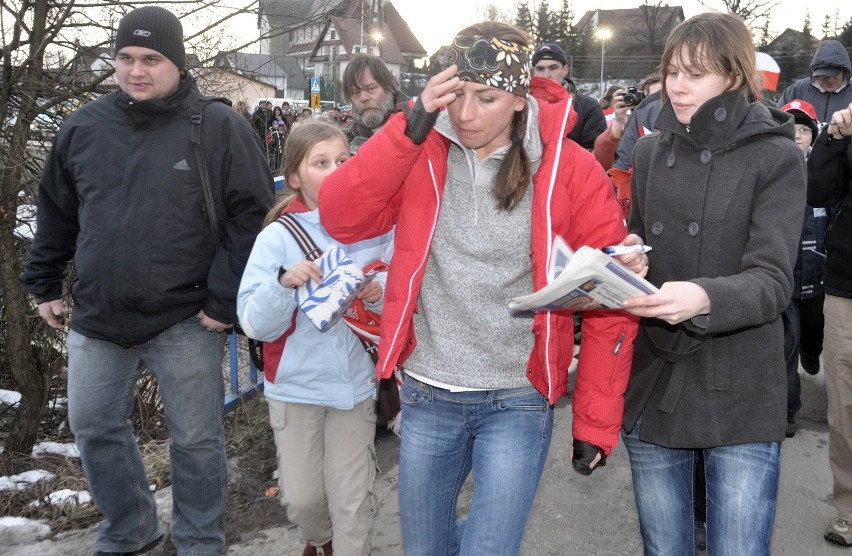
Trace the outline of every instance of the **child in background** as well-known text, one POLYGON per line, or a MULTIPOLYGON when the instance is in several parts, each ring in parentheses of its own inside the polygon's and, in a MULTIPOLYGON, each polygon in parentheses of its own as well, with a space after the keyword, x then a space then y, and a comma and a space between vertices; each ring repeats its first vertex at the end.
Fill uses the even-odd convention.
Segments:
MULTIPOLYGON (((824 332, 824 317, 823 310, 825 295, 822 274, 825 259, 824 238, 828 227, 830 209, 805 206, 800 245, 794 270, 794 284, 791 302, 782 315, 785 327, 785 359, 787 375, 787 416, 786 437, 793 437, 797 431, 795 416, 802 409, 801 392, 801 380, 798 372, 800 356, 803 369, 812 376, 819 372, 824 332)), ((820 130, 813 105, 801 99, 795 99, 779 109, 794 116, 796 144, 807 159, 820 130)))
MULTIPOLYGON (((319 546, 326 556, 332 554, 332 537, 338 552, 349 556, 369 553, 369 534, 378 504, 371 490, 376 468, 374 441, 376 423, 374 396, 376 388, 374 363, 354 333, 342 322, 321 333, 298 308, 293 290, 311 279, 321 282, 322 272, 316 263, 308 260, 290 232, 274 220, 283 212, 292 213, 318 247, 336 244, 319 223, 317 195, 324 178, 349 158, 349 146, 342 132, 334 125, 313 119, 293 128, 286 142, 284 173, 292 193, 270 211, 266 226, 257 238, 240 285, 237 304, 240 323, 249 337, 268 342, 286 336, 275 374, 267 377, 265 388, 278 456, 280 489, 291 520, 298 525, 301 538, 306 542, 303 555, 316 555, 319 546)), ((343 246, 348 256, 362 268, 377 260, 389 261, 392 251, 392 232, 379 237, 343 246)), ((381 312, 385 274, 381 273, 358 294, 370 310, 381 312)))

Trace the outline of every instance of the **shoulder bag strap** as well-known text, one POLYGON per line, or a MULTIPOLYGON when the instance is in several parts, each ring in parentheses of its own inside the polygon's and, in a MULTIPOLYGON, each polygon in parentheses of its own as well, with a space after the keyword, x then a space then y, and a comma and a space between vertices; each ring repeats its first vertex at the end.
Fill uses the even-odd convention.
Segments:
POLYGON ((319 258, 323 252, 316 244, 312 238, 295 218, 290 214, 284 214, 275 221, 284 226, 291 234, 299 246, 303 251, 307 259, 313 261, 319 258))
POLYGON ((195 102, 191 116, 191 140, 195 149, 196 160, 203 189, 206 210, 209 220, 215 247, 218 252, 221 248, 220 230, 219 229, 211 183, 208 169, 201 139, 201 125, 204 108, 210 100, 202 98, 195 102))

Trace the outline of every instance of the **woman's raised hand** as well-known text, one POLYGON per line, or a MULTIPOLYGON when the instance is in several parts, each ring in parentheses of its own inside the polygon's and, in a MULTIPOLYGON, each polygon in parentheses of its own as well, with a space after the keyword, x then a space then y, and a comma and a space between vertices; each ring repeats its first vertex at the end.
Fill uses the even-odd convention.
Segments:
POLYGON ((427 113, 434 112, 446 106, 455 100, 456 96, 454 92, 459 86, 461 81, 456 75, 457 69, 457 65, 452 65, 441 72, 430 78, 419 97, 427 113))

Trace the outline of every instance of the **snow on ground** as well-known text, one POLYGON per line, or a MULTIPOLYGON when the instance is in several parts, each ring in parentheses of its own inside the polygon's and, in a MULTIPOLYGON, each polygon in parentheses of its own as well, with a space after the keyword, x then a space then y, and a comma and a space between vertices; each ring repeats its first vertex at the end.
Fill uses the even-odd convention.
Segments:
POLYGON ((21 396, 19 392, 8 390, 0 389, 0 403, 14 406, 20 402, 21 396))
POLYGON ((87 490, 81 490, 62 489, 48 494, 44 499, 33 501, 29 506, 39 506, 43 504, 47 504, 56 506, 73 505, 86 505, 92 502, 91 496, 87 490))
POLYGON ((32 455, 34 457, 39 457, 45 454, 52 454, 59 455, 71 458, 79 458, 80 455, 75 443, 42 442, 38 444, 33 448, 32 455))
POLYGON ((50 528, 44 520, 33 520, 24 518, 4 516, 0 518, 0 546, 7 546, 26 544, 40 540, 46 537, 51 532, 50 528))
MULTIPOLYGON (((21 395, 19 392, 11 390, 0 389, 0 403, 6 404, 12 406, 17 405, 21 399, 21 395)), ((60 408, 64 409, 67 405, 67 398, 57 398, 59 399, 49 401, 48 406, 49 409, 54 410, 60 408)))
POLYGON ((18 475, 4 476, 0 477, 0 490, 13 490, 11 489, 25 490, 29 484, 45 479, 52 479, 55 475, 43 469, 37 469, 24 472, 18 475))
MULTIPOLYGON (((45 522, 10 516, 1 516, 0 521, 0 546, 7 546, 31 543, 45 538, 51 531, 49 525, 45 522)), ((47 504, 56 506, 77 505, 87 505, 92 503, 91 495, 85 490, 80 491, 68 489, 63 489, 52 492, 39 500, 34 500, 30 505, 37 506, 47 504)), ((15 489, 23 491, 27 489, 29 485, 41 480, 48 480, 54 478, 54 474, 42 469, 34 469, 15 475, 0 477, 0 490, 8 490, 15 489)), ((36 445, 33 450, 34 457, 48 453, 63 455, 67 457, 80 457, 74 444, 63 444, 52 442, 46 442, 36 445)))

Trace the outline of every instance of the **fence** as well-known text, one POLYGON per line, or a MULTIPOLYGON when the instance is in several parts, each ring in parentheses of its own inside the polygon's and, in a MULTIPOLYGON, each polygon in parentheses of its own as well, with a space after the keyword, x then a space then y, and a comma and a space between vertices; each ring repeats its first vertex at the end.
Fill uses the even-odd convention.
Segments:
POLYGON ((224 404, 224 413, 228 413, 235 408, 240 401, 252 397, 264 389, 263 375, 258 376, 258 370, 254 360, 251 356, 251 350, 260 346, 256 344, 252 345, 252 341, 244 336, 240 336, 232 331, 229 336, 229 342, 228 353, 229 359, 230 383, 229 390, 226 394, 224 404))

